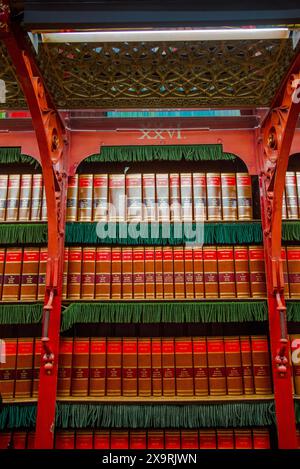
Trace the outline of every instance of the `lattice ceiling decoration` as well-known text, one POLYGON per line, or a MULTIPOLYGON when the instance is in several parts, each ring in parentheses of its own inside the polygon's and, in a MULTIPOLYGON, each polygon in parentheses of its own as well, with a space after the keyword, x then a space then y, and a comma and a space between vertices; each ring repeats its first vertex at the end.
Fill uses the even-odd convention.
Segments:
MULTIPOLYGON (((38 60, 49 89, 58 107, 67 109, 94 108, 114 109, 119 108, 187 108, 210 107, 245 107, 268 106, 295 53, 290 40, 258 40, 254 41, 214 41, 164 44, 160 43, 78 44, 41 44, 39 48, 38 60)), ((8 107, 24 107, 24 102, 17 85, 12 79, 13 73, 6 60, 0 64, 0 79, 7 77, 8 99, 8 107)))
POLYGON ((0 79, 4 80, 5 84, 6 92, 6 103, 1 103, 0 108, 14 108, 12 109, 27 108, 26 102, 21 89, 18 82, 15 72, 8 57, 7 51, 0 41, 0 79))

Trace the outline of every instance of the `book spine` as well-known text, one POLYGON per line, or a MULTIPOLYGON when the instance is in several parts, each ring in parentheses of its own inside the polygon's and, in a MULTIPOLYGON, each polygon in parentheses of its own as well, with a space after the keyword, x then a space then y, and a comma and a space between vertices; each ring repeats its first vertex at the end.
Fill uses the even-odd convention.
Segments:
POLYGON ((13 434, 13 449, 16 450, 22 450, 26 449, 26 447, 27 433, 24 431, 15 431, 13 434))
POLYGON ((253 365, 254 381, 255 393, 261 395, 267 395, 272 393, 271 370, 270 371, 269 352, 268 341, 267 337, 261 336, 251 336, 252 361, 253 365))
POLYGON ((102 430, 96 430, 94 433, 94 449, 110 449, 110 430, 105 430, 100 429, 102 430))
POLYGON ((153 221, 157 220, 156 211, 156 200, 155 177, 155 173, 150 173, 148 174, 143 174, 142 176, 143 208, 143 221, 153 221))
POLYGON ((37 298, 38 276, 39 262, 40 253, 38 248, 25 247, 23 252, 22 269, 21 283, 20 298, 21 301, 35 301, 37 298))
POLYGON ((43 221, 47 221, 47 206, 45 190, 45 186, 44 185, 43 190, 41 206, 41 220, 43 221))
POLYGON ((206 178, 205 173, 193 173, 193 198, 194 212, 193 216, 195 222, 204 222, 207 218, 207 205, 206 182, 206 178))
POLYGON ((235 449, 241 449, 248 450, 253 449, 252 434, 252 433, 250 429, 234 429, 234 433, 235 449))
POLYGON ((169 193, 169 179, 168 174, 156 174, 156 191, 157 203, 158 221, 170 221, 169 193))
POLYGON ((73 345, 73 338, 61 337, 59 347, 58 370, 58 376, 57 393, 58 397, 69 397, 71 394, 71 383, 72 367, 73 345))
POLYGON ((220 298, 236 298, 235 281, 234 258, 233 252, 233 248, 225 246, 220 248, 218 245, 217 249, 218 271, 219 293, 220 298))
POLYGON ((148 299, 155 299, 155 251, 154 247, 145 247, 145 298, 148 299))
POLYGON ((205 295, 206 298, 215 298, 219 296, 218 277, 217 254, 216 247, 212 246, 213 247, 203 246, 203 261, 204 273, 205 295))
POLYGON ((77 430, 76 433, 75 448, 78 450, 89 450, 93 449, 93 431, 87 430, 77 430))
POLYGON ((253 218, 252 189, 251 176, 247 173, 236 173, 237 189, 238 214, 238 220, 252 220, 253 218))
POLYGON ((216 431, 214 430, 207 430, 201 429, 199 433, 199 439, 200 449, 215 449, 217 448, 216 435, 216 431))
POLYGON ((2 174, 0 176, 0 222, 1 222, 5 221, 6 213, 7 198, 8 186, 8 175, 2 174))
POLYGON ((126 186, 126 204, 127 202, 126 219, 128 221, 136 221, 140 222, 142 218, 142 179, 141 174, 126 174, 126 181, 125 179, 126 186))
POLYGON ((162 357, 163 379, 163 396, 168 397, 175 396, 175 357, 174 338, 168 338, 162 337, 162 357))
POLYGON ((125 175, 119 174, 110 174, 109 177, 109 221, 125 221, 125 175))
MULTIPOLYGON (((27 433, 27 438, 26 449, 35 449, 35 431, 29 431, 31 432, 27 433)), ((25 434, 26 436, 26 433, 25 434)))
POLYGON ((163 252, 162 247, 155 247, 155 298, 158 299, 162 299, 163 297, 163 290, 164 292, 163 285, 163 252))
POLYGON ((128 449, 129 445, 129 433, 127 429, 127 431, 119 430, 111 430, 110 448, 113 450, 114 449, 128 449))
POLYGON ((165 433, 164 444, 164 448, 169 450, 174 449, 180 449, 181 445, 181 439, 180 430, 171 430, 167 429, 163 432, 165 433))
POLYGON ((285 183, 286 200, 287 218, 290 219, 298 219, 298 207, 297 186, 296 173, 289 171, 286 172, 285 183))
POLYGON ((291 349, 293 368, 294 393, 298 396, 300 396, 300 335, 291 335, 290 337, 291 349))
POLYGON ((185 282, 184 259, 184 248, 179 246, 175 246, 173 249, 174 263, 174 281, 175 299, 184 299, 185 297, 185 282))
POLYGON ((21 221, 29 221, 30 219, 31 194, 32 188, 32 175, 30 174, 22 174, 21 176, 20 189, 20 196, 19 209, 18 220, 21 221))
POLYGON ((107 377, 106 384, 107 396, 122 396, 121 381, 122 355, 122 338, 107 338, 107 377))
POLYGON ((290 298, 300 298, 300 248, 296 246, 289 246, 285 249, 287 250, 288 272, 289 289, 290 293, 290 298))
POLYGON ((131 430, 130 432, 129 441, 129 445, 130 449, 138 449, 142 450, 147 448, 147 439, 146 430, 131 430))
POLYGON ((5 258, 5 248, 0 248, 0 299, 1 301, 2 295, 3 282, 4 276, 5 258))
POLYGON ((226 372, 225 367, 224 346, 224 342, 222 337, 207 337, 208 364, 209 372, 209 381, 210 395, 214 396, 226 394, 226 372))
POLYGON ((164 449, 165 445, 164 440, 164 431, 162 430, 148 430, 147 439, 148 444, 147 448, 150 449, 164 449))
POLYGON ((296 178, 297 194, 297 202, 299 215, 300 217, 300 172, 296 172, 296 178))
POLYGON ((123 248, 122 249, 122 298, 125 299, 132 299, 133 297, 133 257, 132 248, 130 247, 125 247, 123 248))
POLYGON ((239 337, 224 337, 225 360, 226 368, 227 392, 228 395, 243 395, 243 380, 242 373, 241 350, 239 337))
POLYGON ((269 430, 267 429, 255 429, 255 427, 252 431, 253 435, 253 449, 270 449, 270 439, 269 430))
POLYGON ((16 379, 14 397, 17 398, 26 398, 31 397, 31 393, 33 373, 33 343, 34 339, 30 338, 18 338, 17 354, 16 375, 16 379))
POLYGON ((145 255, 143 247, 133 247, 133 293, 134 299, 145 299, 145 255))
POLYGON ((152 338, 151 342, 152 368, 152 396, 162 396, 162 347, 161 338, 152 338))
POLYGON ((93 196, 93 174, 79 174, 78 189, 78 221, 87 222, 92 222, 92 208, 93 204, 92 200, 93 196))
POLYGON ((100 397, 105 396, 106 372, 106 338, 93 338, 92 336, 90 344, 90 367, 89 390, 89 395, 93 397, 100 397))
POLYGON ((237 298, 250 298, 250 283, 249 262, 249 258, 248 247, 236 246, 234 248, 234 262, 235 272, 236 290, 236 294, 237 298))
MULTIPOLYGON (((1 391, 1 395, 2 399, 12 399, 14 396, 14 390, 16 374, 16 368, 17 346, 17 339, 10 338, 6 339, 3 339, 5 348, 5 363, 0 362, 0 373, 1 391)), ((1 349, 3 346, 3 342, 1 342, 1 349)))
POLYGON ((93 221, 108 221, 108 174, 94 174, 93 198, 93 221))
POLYGON ((264 256, 264 252, 263 247, 255 246, 249 246, 250 276, 251 296, 254 298, 264 298, 266 295, 266 286, 265 271, 264 256))
POLYGON ((111 298, 114 299, 121 299, 121 293, 122 281, 121 277, 122 273, 122 261, 121 248, 114 247, 113 249, 112 247, 111 258, 112 260, 111 265, 111 298))
POLYGON ((41 339, 36 337, 34 345, 34 353, 33 374, 33 378, 32 393, 32 397, 38 397, 38 392, 39 378, 41 362, 42 346, 41 339))
POLYGON ((243 376, 244 394, 249 395, 255 394, 254 393, 253 366, 252 361, 251 344, 250 337, 246 336, 240 336, 241 353, 242 369, 243 376))
POLYGON ((75 448, 75 432, 70 430, 64 431, 60 430, 55 432, 55 449, 66 450, 70 450, 75 448))
POLYGON ((222 200, 223 220, 228 221, 237 220, 237 190, 236 177, 235 173, 221 173, 222 200))
POLYGON ((187 338, 181 338, 175 337, 175 357, 176 379, 176 394, 179 396, 193 396, 194 394, 193 365, 193 353, 192 341, 191 337, 187 338))
POLYGON ((16 222, 18 219, 19 204, 20 194, 20 185, 21 177, 18 173, 9 175, 8 184, 7 198, 6 209, 6 221, 12 222, 16 222))
POLYGON ((227 449, 234 449, 234 437, 233 430, 229 429, 219 430, 218 428, 217 433, 217 448, 218 450, 227 449))
POLYGON ((138 356, 137 354, 138 361, 138 396, 144 397, 151 396, 151 338, 138 337, 138 356))
POLYGON ((184 429, 186 430, 181 430, 181 449, 199 449, 199 434, 198 430, 190 430, 184 429))
POLYGON ((170 190, 170 213, 171 221, 175 221, 176 222, 181 221, 181 210, 180 189, 180 177, 178 173, 171 173, 169 176, 170 182, 169 180, 170 190))
POLYGON ((98 247, 96 251, 96 274, 95 297, 98 300, 108 300, 111 296, 111 248, 107 247, 100 248, 98 247))
POLYGON ((290 296, 289 290, 288 273, 287 258, 286 251, 286 247, 282 247, 281 250, 281 256, 283 268, 284 289, 284 296, 287 298, 291 297, 290 296))
POLYGON ((195 247, 193 250, 193 261, 194 279, 194 283, 195 297, 196 299, 203 298, 204 298, 204 287, 203 266, 203 256, 202 247, 195 247))
POLYGON ((80 299, 81 276, 82 258, 82 247, 69 247, 68 271, 68 279, 67 298, 74 300, 80 299))
POLYGON ((193 250, 192 248, 184 247, 184 260, 185 282, 185 297, 188 299, 193 299, 195 298, 194 287, 194 279, 193 258, 193 250))
POLYGON ((32 187, 31 202, 31 206, 30 211, 31 215, 30 217, 31 221, 40 221, 41 219, 42 194, 43 192, 43 179, 42 174, 33 174, 32 179, 32 187))
POLYGON ((164 299, 173 299, 174 297, 174 280, 173 257, 173 251, 172 247, 163 247, 163 289, 164 299))
POLYGON ((208 221, 217 221, 222 220, 221 192, 221 178, 219 173, 206 173, 207 189, 207 209, 208 221))
POLYGON ((194 386, 194 390, 195 396, 206 396, 209 394, 208 379, 207 349, 206 338, 204 337, 192 337, 193 355, 193 360, 194 386))
POLYGON ((286 197, 286 193, 285 188, 283 192, 282 205, 282 219, 287 219, 287 214, 286 197))
POLYGON ((137 396, 137 338, 130 337, 132 338, 123 338, 122 345, 122 357, 123 355, 122 364, 122 386, 123 396, 137 396))
POLYGON ((82 263, 81 294, 81 298, 86 300, 89 299, 94 299, 95 287, 95 274, 96 252, 96 247, 83 247, 82 252, 82 263))
POLYGON ((70 248, 66 247, 64 249, 64 257, 63 272, 63 276, 62 295, 62 299, 65 300, 66 300, 67 296, 68 286, 68 271, 69 253, 69 249, 70 248))
POLYGON ((12 442, 12 432, 1 432, 0 435, 0 450, 6 450, 11 448, 11 446, 14 446, 12 442))
POLYGON ((69 176, 68 181, 67 198, 66 219, 67 222, 72 222, 77 221, 78 196, 78 174, 73 175, 75 176, 69 176))
POLYGON ((193 218, 193 188, 192 173, 181 173, 180 176, 181 198, 181 208, 182 218, 183 222, 192 222, 193 218))
POLYGON ((22 260, 22 248, 7 248, 5 256, 5 262, 3 283, 2 296, 2 301, 17 301, 19 298, 19 293, 21 276, 22 260))
POLYGON ((84 397, 88 396, 89 374, 89 339, 74 337, 73 355, 72 370, 71 391, 71 395, 75 397, 84 397))

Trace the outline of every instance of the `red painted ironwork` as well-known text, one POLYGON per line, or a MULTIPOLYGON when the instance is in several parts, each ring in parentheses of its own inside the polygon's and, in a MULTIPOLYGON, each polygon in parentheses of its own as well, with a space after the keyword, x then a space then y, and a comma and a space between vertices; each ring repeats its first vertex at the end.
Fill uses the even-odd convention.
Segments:
POLYGON ((10 23, 7 6, 4 5, 1 21, 6 24, 1 28, 1 38, 4 42, 15 68, 30 110, 39 150, 42 167, 46 195, 48 216, 48 256, 47 263, 45 297, 43 313, 42 338, 42 356, 40 372, 35 447, 49 449, 53 447, 53 441, 55 418, 58 352, 59 343, 63 260, 64 244, 65 206, 67 179, 66 154, 66 135, 64 125, 44 85, 42 77, 34 60, 27 38, 17 24, 10 23))

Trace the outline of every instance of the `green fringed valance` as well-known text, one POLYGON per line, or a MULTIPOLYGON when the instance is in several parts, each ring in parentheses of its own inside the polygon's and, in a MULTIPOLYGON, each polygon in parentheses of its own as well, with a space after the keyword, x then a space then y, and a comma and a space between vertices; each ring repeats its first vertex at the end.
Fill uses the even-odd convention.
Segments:
POLYGON ((22 154, 21 151, 20 147, 0 147, 0 164, 23 163, 27 163, 34 166, 36 168, 40 167, 40 165, 38 161, 32 157, 27 155, 22 154))
POLYGON ((286 300, 287 312, 287 320, 290 322, 300 322, 300 301, 286 300))
POLYGON ((28 404, 4 404, 0 409, 0 430, 12 429, 23 428, 34 428, 36 420, 36 405, 28 404))
POLYGON ((228 153, 223 153, 221 144, 201 144, 197 145, 158 145, 124 146, 102 146, 99 154, 94 154, 88 157, 83 161, 88 162, 133 162, 156 161, 178 161, 182 160, 191 161, 211 161, 226 160, 233 161, 237 158, 234 154, 228 153))
POLYGON ((234 302, 219 301, 213 302, 206 301, 204 302, 146 302, 142 303, 126 302, 111 302, 103 303, 99 302, 89 303, 71 303, 63 312, 61 330, 64 331, 69 329, 74 325, 78 323, 217 323, 238 322, 267 321, 267 305, 266 301, 234 302))
POLYGON ((300 221, 283 221, 282 226, 282 240, 283 242, 287 242, 300 241, 300 221))
POLYGON ((18 223, 10 224, 2 223, 0 226, 0 245, 6 245, 43 244, 47 244, 47 224, 43 223, 33 223, 29 224, 25 223, 18 223))
POLYGON ((28 304, 24 303, 12 304, 6 304, 2 303, 0 306, 0 325, 26 324, 36 324, 41 322, 42 318, 42 303, 36 303, 28 304))

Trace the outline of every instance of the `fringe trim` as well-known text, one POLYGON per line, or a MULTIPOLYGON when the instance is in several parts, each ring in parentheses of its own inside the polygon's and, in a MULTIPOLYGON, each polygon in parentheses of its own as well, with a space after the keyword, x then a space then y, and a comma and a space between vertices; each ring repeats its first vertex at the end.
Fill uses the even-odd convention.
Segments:
POLYGON ((32 157, 27 155, 21 154, 21 150, 20 147, 0 147, 0 164, 29 163, 27 164, 33 165, 36 169, 40 168, 40 164, 37 160, 32 157))
POLYGON ((300 222, 298 221, 284 221, 282 224, 282 242, 300 241, 300 222))
POLYGON ((300 322, 300 301, 286 300, 287 312, 287 321, 292 322, 300 322))
POLYGON ((29 224, 25 223, 18 223, 10 224, 2 223, 0 226, 0 245, 8 245, 41 244, 46 244, 48 236, 47 235, 47 224, 43 223, 33 223, 29 224))
POLYGON ((5 304, 1 303, 0 306, 0 325, 25 324, 36 324, 41 322, 42 318, 42 303, 22 304, 23 303, 15 304, 5 304))
POLYGON ((36 405, 28 404, 4 404, 0 410, 0 430, 12 429, 23 428, 34 428, 36 420, 36 405))

